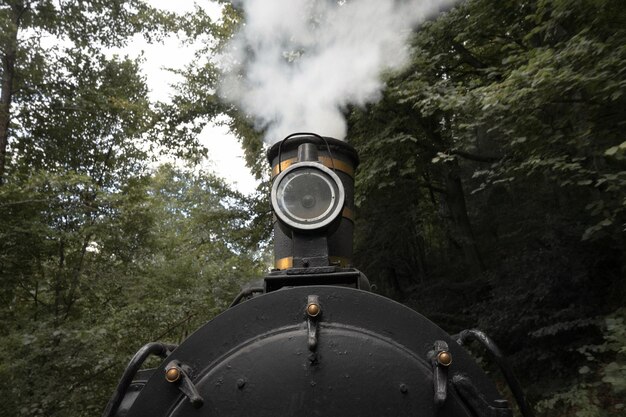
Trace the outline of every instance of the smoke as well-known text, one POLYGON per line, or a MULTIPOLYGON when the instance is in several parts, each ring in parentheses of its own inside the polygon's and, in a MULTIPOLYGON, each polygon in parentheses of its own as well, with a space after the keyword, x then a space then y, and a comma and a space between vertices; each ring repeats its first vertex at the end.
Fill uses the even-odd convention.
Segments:
POLYGON ((380 76, 384 71, 401 68, 408 60, 407 40, 413 27, 454 0, 343 0, 240 0, 236 3, 244 12, 245 23, 226 49, 226 53, 222 58, 221 96, 239 107, 254 119, 257 129, 266 129, 266 142, 273 143, 294 132, 310 131, 341 139, 345 138, 347 127, 342 112, 349 103, 360 106, 379 100, 384 86, 380 76))

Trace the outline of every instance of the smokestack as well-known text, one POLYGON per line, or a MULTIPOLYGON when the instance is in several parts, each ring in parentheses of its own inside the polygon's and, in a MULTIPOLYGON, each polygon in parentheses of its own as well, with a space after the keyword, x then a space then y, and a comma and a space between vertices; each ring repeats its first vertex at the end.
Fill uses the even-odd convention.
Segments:
POLYGON ((354 174, 359 161, 357 153, 353 147, 337 139, 306 133, 290 135, 284 140, 273 145, 268 152, 268 159, 272 168, 272 203, 274 210, 274 266, 276 270, 291 270, 300 268, 331 267, 348 268, 352 266, 354 218, 354 174))

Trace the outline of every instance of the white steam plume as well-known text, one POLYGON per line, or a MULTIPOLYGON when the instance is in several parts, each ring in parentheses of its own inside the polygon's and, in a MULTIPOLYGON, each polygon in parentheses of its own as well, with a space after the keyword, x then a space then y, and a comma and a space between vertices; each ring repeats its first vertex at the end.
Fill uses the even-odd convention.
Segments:
POLYGON ((226 49, 227 53, 223 58, 223 76, 220 94, 254 118, 258 128, 267 128, 266 140, 271 143, 297 131, 310 131, 342 139, 346 136, 346 124, 342 112, 348 104, 362 105, 378 100, 384 87, 381 77, 383 71, 399 68, 408 61, 406 42, 412 28, 441 8, 450 4, 453 0, 263 0, 240 0, 236 3, 244 10, 245 23, 226 49))

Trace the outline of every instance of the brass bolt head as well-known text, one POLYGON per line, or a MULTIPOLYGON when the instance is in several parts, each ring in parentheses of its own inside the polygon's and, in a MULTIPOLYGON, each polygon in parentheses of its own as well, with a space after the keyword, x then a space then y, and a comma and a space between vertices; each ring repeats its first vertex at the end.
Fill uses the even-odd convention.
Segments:
POLYGON ((178 381, 180 379, 181 375, 180 369, 176 367, 173 367, 166 370, 166 380, 171 383, 178 381))
POLYGON ((438 363, 442 365, 447 367, 448 366, 452 363, 452 358, 450 353, 446 351, 442 351, 437 355, 437 359, 438 363))
POLYGON ((306 310, 307 314, 311 317, 315 317, 319 315, 321 311, 321 309, 319 305, 315 303, 310 303, 309 305, 308 303, 306 310))

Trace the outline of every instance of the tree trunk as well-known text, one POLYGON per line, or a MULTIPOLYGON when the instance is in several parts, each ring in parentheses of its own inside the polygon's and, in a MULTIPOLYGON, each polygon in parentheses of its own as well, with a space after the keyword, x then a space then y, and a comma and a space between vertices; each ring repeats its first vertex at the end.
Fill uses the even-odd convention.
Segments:
POLYGON ((422 285, 427 278, 427 273, 425 255, 424 240, 416 219, 412 222, 410 246, 412 256, 408 259, 412 259, 411 270, 415 272, 412 276, 414 282, 422 285))
POLYGON ((5 182, 5 171, 8 142, 10 119, 10 113, 15 72, 15 64, 17 52, 17 40, 19 21, 22 12, 13 7, 13 13, 12 26, 7 37, 7 42, 4 46, 4 54, 1 56, 2 60, 2 77, 0 89, 0 186, 5 182))
POLYGON ((459 173, 458 161, 453 161, 446 164, 448 169, 445 175, 446 190, 445 194, 445 201, 452 221, 453 233, 455 240, 459 245, 463 253, 466 265, 471 275, 484 271, 484 265, 476 244, 468 214, 464 192, 459 173))
MULTIPOLYGON (((468 214, 464 192, 460 177, 458 161, 455 159, 444 163, 443 174, 444 190, 441 190, 443 197, 443 202, 451 220, 450 234, 455 243, 458 244, 463 254, 466 266, 470 276, 484 271, 484 265, 476 244, 468 214)), ((442 120, 433 117, 416 119, 422 130, 437 148, 444 151, 450 148, 450 144, 443 138, 439 129, 442 120)), ((424 177, 428 185, 429 181, 428 172, 425 170, 424 177)), ((435 202, 434 195, 430 197, 435 202)))

